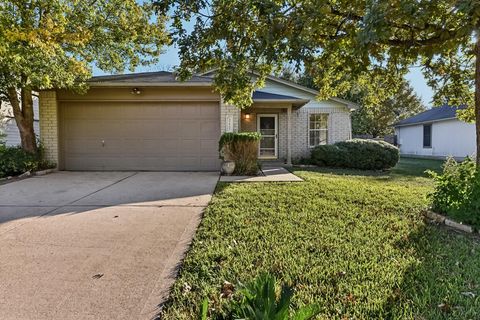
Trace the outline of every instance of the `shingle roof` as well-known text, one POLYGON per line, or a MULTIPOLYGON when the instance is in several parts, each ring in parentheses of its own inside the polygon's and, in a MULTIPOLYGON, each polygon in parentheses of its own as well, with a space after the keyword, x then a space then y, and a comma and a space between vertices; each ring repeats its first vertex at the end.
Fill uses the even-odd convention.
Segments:
MULTIPOLYGON (((102 84, 111 83, 111 84, 134 83, 181 83, 181 81, 176 78, 176 74, 172 72, 162 71, 157 72, 149 72, 141 73, 125 74, 113 75, 97 76, 93 77, 88 81, 90 82, 102 84)), ((188 83, 211 83, 213 78, 202 76, 194 75, 189 79, 183 82, 188 83)))
POLYGON ((447 119, 456 118, 456 111, 460 109, 465 109, 465 106, 456 107, 454 106, 444 105, 440 107, 434 107, 430 109, 418 114, 406 119, 400 121, 394 124, 394 126, 400 126, 411 125, 419 123, 431 122, 436 121, 447 119))
POLYGON ((252 99, 255 100, 302 100, 304 99, 292 96, 277 94, 260 91, 257 90, 253 92, 252 99))

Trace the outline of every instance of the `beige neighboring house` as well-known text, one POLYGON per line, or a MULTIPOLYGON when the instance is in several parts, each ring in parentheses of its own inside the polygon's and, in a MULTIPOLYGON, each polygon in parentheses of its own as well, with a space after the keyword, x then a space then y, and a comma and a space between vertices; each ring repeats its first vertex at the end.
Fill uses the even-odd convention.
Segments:
MULTIPOLYGON (((0 110, 0 133, 5 134, 5 138, 0 140, 4 141, 7 146, 16 146, 21 144, 20 134, 15 120, 13 116, 13 110, 9 104, 2 105, 2 110, 0 110)), ((33 99, 34 121, 34 131, 37 136, 39 133, 39 104, 38 97, 34 96, 33 99)))
POLYGON ((56 162, 61 170, 117 170, 208 171, 219 169, 218 142, 222 132, 257 131, 262 134, 259 150, 259 159, 281 161, 290 165, 293 159, 309 156, 312 147, 321 144, 333 143, 351 138, 351 125, 350 112, 357 107, 354 103, 340 99, 316 100, 317 91, 274 77, 269 77, 264 88, 253 93, 253 106, 243 110, 223 102, 220 95, 213 91, 211 73, 195 76, 185 82, 178 81, 172 72, 153 72, 122 75, 102 76, 91 78, 89 91, 83 96, 63 90, 40 92, 40 135, 49 160, 56 162))

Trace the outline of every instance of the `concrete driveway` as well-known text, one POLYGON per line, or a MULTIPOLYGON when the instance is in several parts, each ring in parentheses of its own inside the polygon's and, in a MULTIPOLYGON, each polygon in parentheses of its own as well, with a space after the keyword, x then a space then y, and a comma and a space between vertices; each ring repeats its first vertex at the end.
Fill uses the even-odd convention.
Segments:
POLYGON ((218 179, 218 173, 116 172, 58 172, 45 176, 35 177, 0 186, 0 318, 8 319, 152 319, 157 314, 159 305, 165 300, 179 263, 193 236, 203 210, 210 200, 218 179))

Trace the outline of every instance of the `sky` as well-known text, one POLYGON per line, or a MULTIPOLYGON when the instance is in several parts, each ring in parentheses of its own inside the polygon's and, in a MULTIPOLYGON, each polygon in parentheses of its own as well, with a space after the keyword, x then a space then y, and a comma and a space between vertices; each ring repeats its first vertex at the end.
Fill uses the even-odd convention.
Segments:
MULTIPOLYGON (((421 98, 423 102, 426 107, 431 107, 431 102, 433 94, 431 88, 427 85, 426 81, 421 72, 420 67, 412 67, 410 71, 406 78, 409 80, 412 86, 415 90, 417 94, 421 98)), ((178 50, 174 46, 170 46, 165 49, 164 53, 160 57, 159 61, 157 64, 146 67, 141 67, 136 69, 135 72, 162 71, 171 71, 173 67, 178 66, 180 61, 178 55, 178 50)), ((100 75, 104 74, 100 70, 96 69, 94 71, 94 75, 100 75)))

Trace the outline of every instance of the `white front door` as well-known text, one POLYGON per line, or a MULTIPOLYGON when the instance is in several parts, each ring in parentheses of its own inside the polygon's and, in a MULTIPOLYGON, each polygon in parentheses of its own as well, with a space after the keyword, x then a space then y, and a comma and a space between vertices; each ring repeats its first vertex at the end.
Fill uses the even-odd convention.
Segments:
POLYGON ((257 114, 257 131, 261 134, 261 138, 259 146, 259 159, 277 159, 278 155, 278 114, 257 114))

